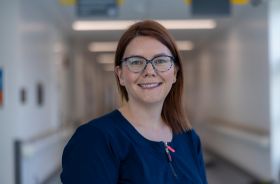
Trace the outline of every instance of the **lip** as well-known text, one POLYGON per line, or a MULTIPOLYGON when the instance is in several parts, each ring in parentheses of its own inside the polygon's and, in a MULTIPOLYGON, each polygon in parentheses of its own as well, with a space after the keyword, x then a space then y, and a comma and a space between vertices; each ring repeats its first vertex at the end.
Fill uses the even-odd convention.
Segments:
POLYGON ((143 89, 152 89, 158 87, 163 83, 161 82, 154 82, 150 83, 141 83, 137 85, 143 89))

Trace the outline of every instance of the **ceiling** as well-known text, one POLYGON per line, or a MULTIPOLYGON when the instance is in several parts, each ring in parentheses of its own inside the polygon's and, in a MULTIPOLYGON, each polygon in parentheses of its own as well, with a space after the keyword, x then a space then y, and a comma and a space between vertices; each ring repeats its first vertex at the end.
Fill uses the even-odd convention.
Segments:
MULTIPOLYGON (((191 12, 190 5, 186 3, 186 0, 137 0, 122 0, 118 10, 117 16, 113 17, 92 17, 87 19, 98 20, 129 20, 152 19, 192 19, 211 18, 217 20, 217 28, 212 30, 171 30, 172 35, 178 40, 189 40, 193 42, 196 48, 216 35, 229 28, 235 24, 250 11, 254 11, 254 7, 251 3, 242 5, 233 5, 232 8, 231 15, 226 17, 192 17, 191 12)), ((58 0, 50 0, 46 1, 42 1, 46 4, 42 5, 48 7, 53 17, 58 23, 60 28, 71 38, 77 40, 87 48, 88 43, 94 41, 117 41, 123 31, 74 31, 72 28, 72 23, 76 20, 81 20, 76 15, 76 9, 74 5, 62 5, 58 3, 58 0)))

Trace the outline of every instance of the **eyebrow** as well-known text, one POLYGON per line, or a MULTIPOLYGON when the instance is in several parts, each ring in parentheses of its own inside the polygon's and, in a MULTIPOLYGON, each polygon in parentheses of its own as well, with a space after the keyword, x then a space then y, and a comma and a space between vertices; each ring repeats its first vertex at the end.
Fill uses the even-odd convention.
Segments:
POLYGON ((160 56, 172 56, 172 54, 160 53, 155 55, 154 54, 153 58, 160 56))
MULTIPOLYGON (((172 56, 172 54, 160 53, 155 55, 151 58, 151 59, 161 56, 172 56)), ((133 55, 123 58, 124 60, 132 57, 138 57, 142 58, 147 59, 147 58, 141 55, 133 55)))

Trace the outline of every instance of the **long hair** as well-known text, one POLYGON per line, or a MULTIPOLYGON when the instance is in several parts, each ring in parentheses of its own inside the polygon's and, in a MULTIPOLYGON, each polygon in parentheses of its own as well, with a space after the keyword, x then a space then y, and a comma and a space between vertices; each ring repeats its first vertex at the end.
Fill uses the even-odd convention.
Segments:
MULTIPOLYGON (((121 67, 121 61, 127 46, 135 37, 140 36, 148 36, 154 38, 159 41, 163 44, 170 50, 172 54, 175 59, 175 64, 177 68, 177 72, 176 81, 173 85, 164 102, 161 114, 161 116, 166 123, 171 127, 172 131, 176 133, 180 133, 192 128, 185 114, 182 103, 183 83, 184 85, 183 76, 183 70, 182 65, 181 58, 174 40, 167 30, 162 25, 155 21, 149 20, 145 20, 143 21, 137 22, 128 28, 124 33, 120 39, 118 43, 117 49, 115 55, 115 67, 117 66, 121 67)), ((125 87, 120 84, 117 74, 116 76, 118 88, 119 89, 122 100, 124 99, 128 102, 128 94, 125 87)))

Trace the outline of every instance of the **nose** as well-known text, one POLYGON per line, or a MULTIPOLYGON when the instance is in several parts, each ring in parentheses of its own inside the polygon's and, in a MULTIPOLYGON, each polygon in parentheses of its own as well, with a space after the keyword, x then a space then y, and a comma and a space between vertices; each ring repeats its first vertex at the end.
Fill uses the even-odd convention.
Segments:
POLYGON ((145 68, 143 72, 144 76, 155 76, 156 74, 156 72, 151 62, 149 62, 145 68))

